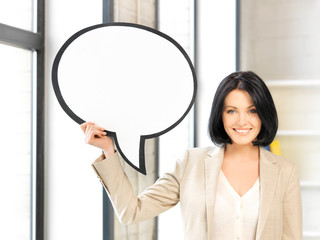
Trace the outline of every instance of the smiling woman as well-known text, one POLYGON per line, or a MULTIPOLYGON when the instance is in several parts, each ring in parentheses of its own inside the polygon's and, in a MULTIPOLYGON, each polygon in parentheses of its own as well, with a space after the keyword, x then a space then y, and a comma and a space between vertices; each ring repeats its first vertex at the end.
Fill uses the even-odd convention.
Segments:
MULTIPOLYGON (((261 122, 261 129, 258 129, 257 136, 253 140, 253 144, 257 146, 268 146, 273 140, 277 131, 278 125, 278 119, 276 109, 271 95, 266 85, 259 76, 252 72, 237 72, 231 74, 225 78, 223 80, 218 87, 213 101, 212 108, 209 120, 209 134, 213 142, 218 145, 229 143, 232 143, 232 139, 225 128, 223 119, 226 108, 230 110, 229 114, 236 113, 235 116, 242 117, 238 120, 242 121, 245 120, 244 115, 244 109, 247 108, 247 114, 257 121, 256 117, 258 117, 261 122), (232 92, 237 89, 239 91, 232 92)), ((238 134, 243 130, 240 126, 242 123, 238 123, 237 128, 239 128, 238 134)))
POLYGON ((224 128, 226 132, 231 139, 232 143, 241 144, 251 144, 257 137, 260 131, 261 127, 261 121, 258 115, 254 105, 250 96, 247 92, 243 90, 235 89, 228 94, 225 100, 225 104, 223 114, 223 120, 224 128))
POLYGON ((235 72, 226 77, 219 86, 214 98, 209 127, 211 137, 214 143, 220 146, 209 148, 194 148, 187 150, 184 158, 178 160, 173 171, 166 173, 151 186, 137 196, 133 191, 132 187, 119 161, 119 157, 110 138, 104 134, 102 129, 92 123, 83 123, 81 127, 85 135, 85 139, 93 139, 88 144, 101 148, 104 152, 92 165, 105 188, 112 202, 116 213, 120 221, 125 224, 133 224, 154 217, 171 208, 180 202, 185 239, 221 239, 225 240, 232 239, 264 240, 275 239, 302 239, 302 216, 299 178, 295 165, 281 157, 269 152, 262 147, 271 143, 275 136, 278 124, 276 110, 271 96, 268 89, 260 78, 254 72, 235 72))

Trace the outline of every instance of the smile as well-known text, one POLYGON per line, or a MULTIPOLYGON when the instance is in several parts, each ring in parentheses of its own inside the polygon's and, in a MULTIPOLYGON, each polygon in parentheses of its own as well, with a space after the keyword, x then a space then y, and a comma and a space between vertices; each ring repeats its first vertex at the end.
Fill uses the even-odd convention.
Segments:
POLYGON ((236 129, 234 128, 233 130, 240 135, 245 135, 249 133, 252 129, 253 128, 247 129, 236 129))

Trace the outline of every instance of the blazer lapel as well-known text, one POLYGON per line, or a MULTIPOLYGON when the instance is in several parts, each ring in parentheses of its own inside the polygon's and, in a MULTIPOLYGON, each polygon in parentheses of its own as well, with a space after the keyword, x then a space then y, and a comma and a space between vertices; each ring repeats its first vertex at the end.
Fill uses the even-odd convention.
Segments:
POLYGON ((278 179, 279 168, 276 163, 276 159, 266 150, 260 147, 260 184, 261 188, 260 203, 260 209, 257 229, 256 240, 260 239, 263 229, 267 219, 274 195, 275 190, 278 179))
POLYGON ((216 148, 208 152, 208 156, 205 160, 205 167, 204 171, 205 175, 206 193, 206 209, 207 223, 208 239, 211 240, 212 238, 213 215, 214 210, 215 196, 219 173, 220 171, 224 153, 224 148, 216 148))

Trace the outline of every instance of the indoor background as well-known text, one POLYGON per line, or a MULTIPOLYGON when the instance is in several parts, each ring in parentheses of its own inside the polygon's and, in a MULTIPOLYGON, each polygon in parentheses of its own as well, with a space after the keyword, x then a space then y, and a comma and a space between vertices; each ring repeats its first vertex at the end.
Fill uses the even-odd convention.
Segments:
POLYGON ((98 149, 85 145, 80 127, 64 113, 55 97, 51 84, 51 69, 54 58, 61 45, 74 33, 86 27, 105 22, 128 22, 141 24, 158 29, 177 40, 189 55, 195 66, 199 86, 196 104, 185 120, 173 130, 157 139, 149 140, 146 148, 148 176, 144 176, 133 170, 126 163, 122 163, 137 193, 153 183, 157 177, 169 169, 188 147, 212 145, 207 134, 207 124, 213 96, 218 83, 227 75, 236 70, 252 70, 262 77, 271 91, 278 111, 280 124, 276 139, 280 142, 281 155, 297 164, 300 175, 303 206, 304 240, 320 240, 320 124, 320 73, 319 69, 320 57, 320 0, 240 0, 236 1, 156 0, 56 0, 52 1, 0 0, 0 73, 2 85, 0 91, 1 116, 0 120, 1 132, 0 144, 1 150, 0 185, 1 189, 0 208, 0 239, 17 240, 110 239, 142 240, 159 239, 183 239, 179 208, 175 207, 157 218, 126 227, 120 224, 114 215, 103 190, 90 165, 102 153, 98 149))

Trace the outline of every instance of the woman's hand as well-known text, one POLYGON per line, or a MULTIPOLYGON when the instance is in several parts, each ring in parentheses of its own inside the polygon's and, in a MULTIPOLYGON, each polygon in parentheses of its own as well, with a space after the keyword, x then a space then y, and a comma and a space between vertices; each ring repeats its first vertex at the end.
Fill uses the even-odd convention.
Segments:
POLYGON ((115 151, 113 142, 111 138, 107 136, 107 134, 102 127, 100 127, 91 122, 86 122, 80 125, 80 126, 85 135, 85 141, 86 143, 99 148, 103 150, 106 157, 114 153, 115 151))

